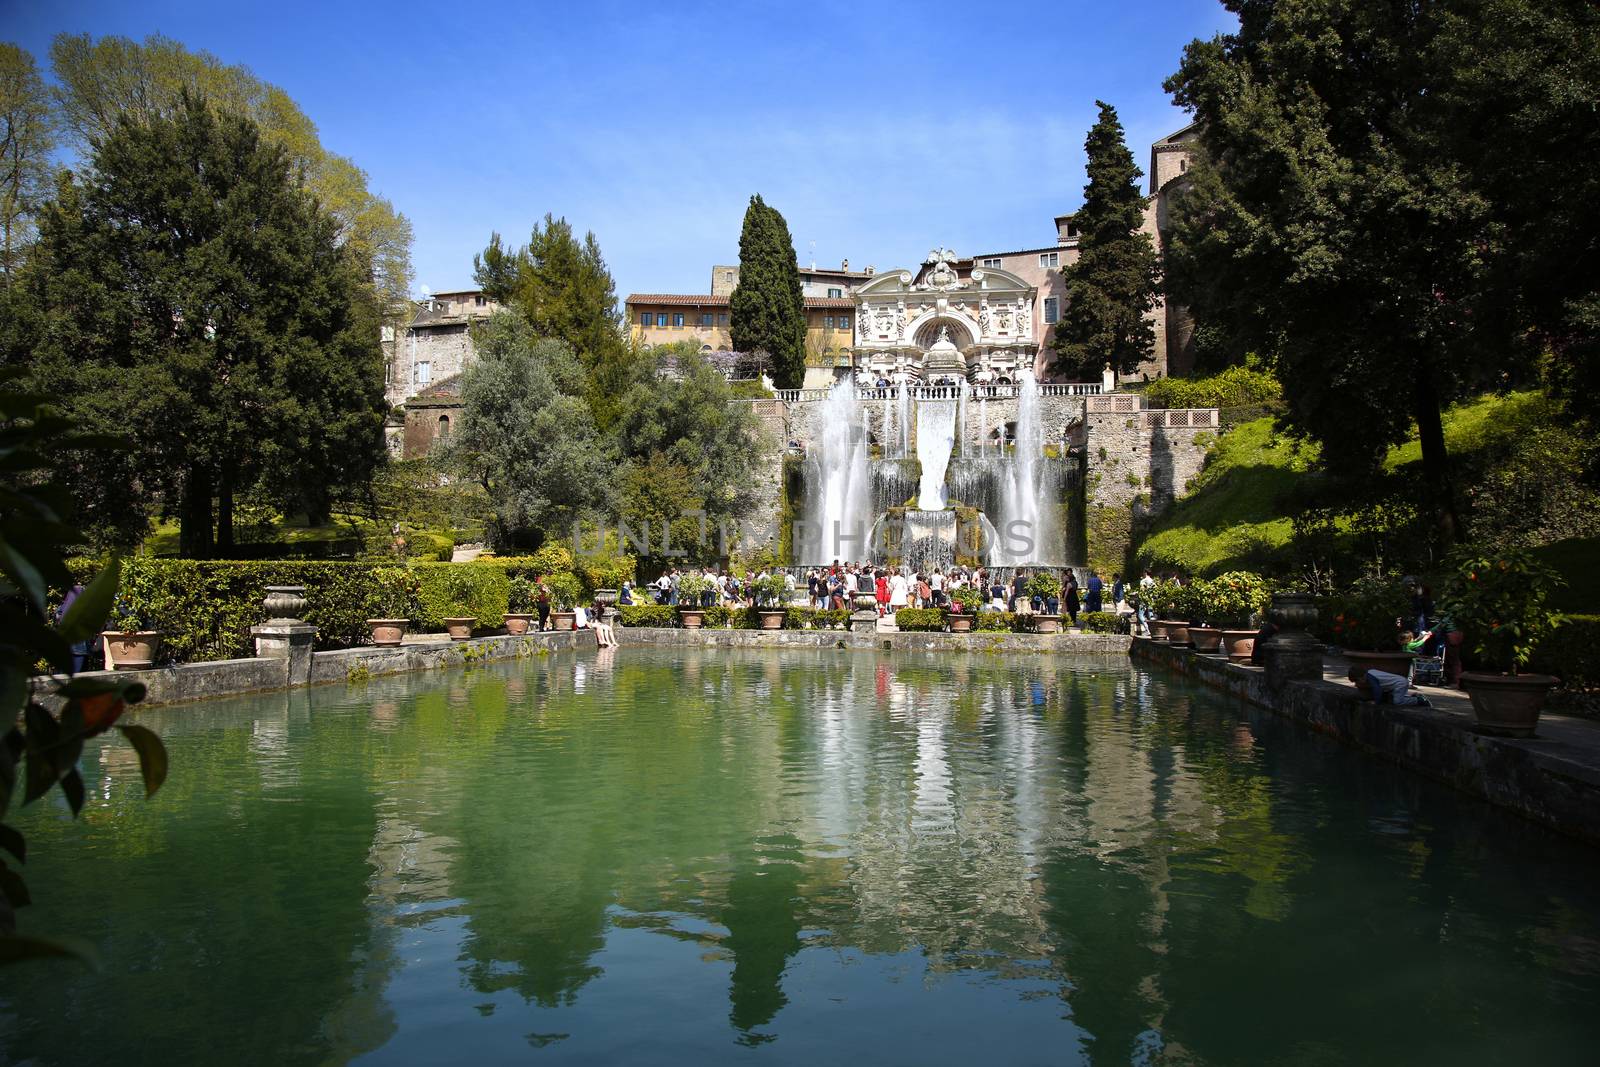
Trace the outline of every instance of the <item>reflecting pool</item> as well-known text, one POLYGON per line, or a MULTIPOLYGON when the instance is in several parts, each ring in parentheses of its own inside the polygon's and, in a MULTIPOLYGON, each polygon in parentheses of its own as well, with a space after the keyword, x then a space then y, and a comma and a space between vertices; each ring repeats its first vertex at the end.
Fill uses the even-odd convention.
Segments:
POLYGON ((56 800, 27 809, 32 932, 78 930, 100 947, 102 974, 59 962, 0 971, 0 1062, 50 1064, 578 1062, 603 1063, 1589 1063, 1600 1053, 1600 895, 1595 851, 1125 658, 626 649, 167 709, 140 716, 167 739, 175 772, 155 801, 142 800, 132 751, 114 743, 85 752, 83 774, 95 798, 75 823, 56 800))

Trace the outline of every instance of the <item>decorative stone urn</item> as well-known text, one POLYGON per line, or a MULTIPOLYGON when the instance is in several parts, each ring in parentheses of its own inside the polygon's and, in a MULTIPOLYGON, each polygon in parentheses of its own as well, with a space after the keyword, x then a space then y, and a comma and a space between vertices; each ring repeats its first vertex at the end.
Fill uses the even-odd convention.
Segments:
POLYGON ((520 613, 508 613, 504 616, 506 629, 509 635, 524 635, 529 632, 534 616, 530 614, 520 613))
POLYGON ((305 595, 306 587, 302 585, 289 585, 287 586, 266 586, 263 604, 268 616, 267 623, 295 623, 300 621, 300 614, 305 610, 307 603, 305 595))
POLYGON ((1460 677, 1460 684, 1471 700, 1478 728, 1482 732, 1511 737, 1533 737, 1544 704, 1550 691, 1558 682, 1558 678, 1541 674, 1526 674, 1512 675, 1482 672, 1463 672, 1460 677))
POLYGON ((1274 684, 1290 680, 1320 680, 1322 676, 1322 646, 1307 631, 1318 619, 1317 607, 1311 594, 1303 592, 1273 593, 1268 616, 1280 630, 1268 642, 1263 652, 1268 682, 1274 684))
POLYGON ((441 620, 451 641, 463 641, 471 638, 473 627, 476 621, 475 617, 454 617, 441 620))
POLYGON ((950 633, 966 633, 971 632, 975 621, 975 613, 951 613, 947 618, 950 633))
POLYGON ((1035 634, 1055 634, 1061 632, 1061 616, 1056 614, 1036 614, 1031 617, 1035 634))
POLYGON ((1220 650, 1223 638, 1223 631, 1217 628, 1190 625, 1187 629, 1188 635, 1196 651, 1202 653, 1216 653, 1220 650))
POLYGON ((878 624, 877 603, 875 593, 868 590, 859 590, 852 596, 852 610, 849 627, 852 632, 875 632, 878 624))
POLYGON ((619 598, 619 590, 613 589, 597 589, 594 594, 594 600, 600 611, 602 621, 610 621, 618 612, 616 605, 619 598))
POLYGON ((787 613, 785 609, 759 609, 757 613, 759 618, 761 630, 779 630, 783 628, 787 613))
POLYGON ((108 665, 114 670, 138 670, 151 668, 160 646, 162 634, 158 631, 102 631, 108 665))
POLYGON ((691 608, 680 606, 678 612, 681 626, 686 629, 698 629, 702 627, 704 618, 704 609, 698 608, 691 608))

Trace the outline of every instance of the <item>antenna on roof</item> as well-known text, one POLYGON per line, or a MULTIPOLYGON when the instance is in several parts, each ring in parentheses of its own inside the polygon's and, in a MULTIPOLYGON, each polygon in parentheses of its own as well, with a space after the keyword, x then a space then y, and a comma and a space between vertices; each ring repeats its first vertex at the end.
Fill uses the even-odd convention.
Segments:
POLYGON ((810 255, 810 270, 815 271, 816 268, 815 253, 816 242, 813 240, 807 243, 810 255))

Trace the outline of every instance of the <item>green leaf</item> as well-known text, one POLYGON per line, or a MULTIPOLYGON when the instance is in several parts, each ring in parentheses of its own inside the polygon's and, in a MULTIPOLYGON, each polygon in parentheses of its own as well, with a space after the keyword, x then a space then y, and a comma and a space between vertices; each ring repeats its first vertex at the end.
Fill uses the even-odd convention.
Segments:
POLYGON ((58 628, 61 638, 70 643, 85 640, 102 630, 118 590, 122 564, 120 558, 112 557, 108 564, 74 601, 58 628))
POLYGON ((0 823, 0 847, 11 853, 20 862, 26 862, 26 842, 22 834, 13 827, 0 823))
POLYGON ((15 908, 25 907, 31 904, 31 899, 25 883, 18 873, 0 861, 0 894, 15 908))
POLYGON ((166 779, 168 772, 168 755, 158 735, 147 728, 134 724, 117 726, 137 751, 148 797, 153 796, 166 779))
POLYGON ((0 935, 0 965, 15 963, 31 959, 56 958, 67 958, 76 959, 98 972, 101 968, 98 954, 90 943, 74 938, 49 938, 15 935, 0 935))
POLYGON ((74 817, 79 814, 85 801, 85 788, 79 771, 74 768, 61 777, 60 782, 61 788, 66 797, 74 817))

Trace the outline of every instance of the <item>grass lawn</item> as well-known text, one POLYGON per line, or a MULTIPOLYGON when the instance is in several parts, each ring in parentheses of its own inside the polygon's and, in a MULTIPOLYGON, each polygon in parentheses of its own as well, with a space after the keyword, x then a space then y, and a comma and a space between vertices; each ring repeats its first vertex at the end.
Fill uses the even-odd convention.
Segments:
MULTIPOLYGON (((336 515, 330 524, 312 526, 285 520, 273 528, 272 543, 290 547, 286 555, 323 555, 315 551, 317 545, 344 542, 360 542, 369 546, 386 546, 390 538, 389 527, 362 516, 336 515)), ((407 528, 403 531, 414 557, 433 558, 453 547, 457 539, 448 531, 432 531, 407 528)), ((156 556, 177 556, 179 547, 179 525, 175 520, 157 521, 142 547, 143 552, 156 556)))
MULTIPOLYGON (((1206 467, 1186 496, 1159 520, 1137 548, 1136 557, 1158 570, 1175 569, 1204 576, 1235 568, 1256 570, 1285 565, 1291 556, 1292 522, 1282 502, 1316 457, 1316 449, 1273 434, 1270 417, 1243 423, 1219 438, 1209 454, 1206 467)), ((1553 403, 1539 391, 1484 395, 1451 407, 1443 415, 1446 444, 1454 460, 1467 460, 1483 450, 1502 448, 1516 433, 1547 418, 1553 403)), ((1562 610, 1593 609, 1600 604, 1600 545, 1595 539, 1573 539, 1540 550, 1572 583, 1562 596, 1562 610)), ((1394 475, 1421 461, 1420 443, 1414 438, 1390 450, 1384 462, 1385 471, 1394 475)))

